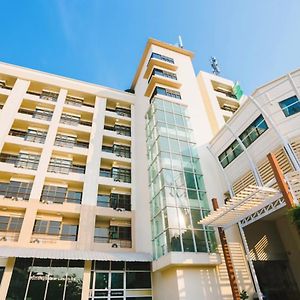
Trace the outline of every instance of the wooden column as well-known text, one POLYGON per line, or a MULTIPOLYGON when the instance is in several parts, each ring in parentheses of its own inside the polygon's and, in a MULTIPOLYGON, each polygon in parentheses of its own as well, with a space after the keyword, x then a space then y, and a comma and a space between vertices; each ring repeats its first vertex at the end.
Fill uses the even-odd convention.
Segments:
POLYGON ((286 182, 282 171, 280 167, 276 157, 273 153, 269 153, 267 156, 267 157, 269 161, 276 180, 280 190, 282 193, 282 194, 287 206, 289 209, 295 206, 293 198, 289 190, 288 186, 286 182))
MULTIPOLYGON (((236 279, 232 262, 230 254, 229 248, 224 230, 220 227, 218 227, 219 234, 220 238, 225 261, 228 274, 232 292, 233 298, 235 300, 240 300, 240 295, 236 279)), ((213 198, 212 201, 213 207, 215 211, 219 208, 218 203, 216 198, 213 198)))

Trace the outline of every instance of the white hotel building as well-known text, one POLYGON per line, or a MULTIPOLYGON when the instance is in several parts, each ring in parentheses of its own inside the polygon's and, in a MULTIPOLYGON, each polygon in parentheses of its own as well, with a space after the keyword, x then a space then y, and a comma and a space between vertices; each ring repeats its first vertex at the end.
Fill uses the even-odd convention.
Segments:
MULTIPOLYGON (((245 195, 249 185, 261 192, 270 188, 278 203, 263 214, 240 216, 226 229, 226 235, 239 291, 245 290, 255 300, 255 289, 273 295, 273 299, 280 299, 282 288, 290 294, 283 299, 298 299, 300 283, 299 238, 295 225, 291 224, 285 214, 285 205, 265 156, 270 152, 275 153, 290 185, 295 202, 297 201, 297 178, 300 167, 300 104, 299 100, 300 72, 292 73, 256 90, 252 98, 244 98, 239 102, 232 91, 234 82, 203 72, 196 77, 192 64, 193 52, 149 38, 131 87, 126 92, 7 64, 0 63, 0 266, 1 276, 0 299, 78 299, 161 300, 232 299, 232 293, 219 237, 214 224, 200 224, 212 211, 211 198, 217 198, 221 207, 225 196, 245 195), (278 292, 272 283, 272 267, 279 274, 276 282, 283 283, 278 292), (262 269, 267 270, 267 279, 262 277, 262 269), (288 278, 286 285, 283 278, 288 278)), ((263 198, 260 209, 267 205, 263 198)))

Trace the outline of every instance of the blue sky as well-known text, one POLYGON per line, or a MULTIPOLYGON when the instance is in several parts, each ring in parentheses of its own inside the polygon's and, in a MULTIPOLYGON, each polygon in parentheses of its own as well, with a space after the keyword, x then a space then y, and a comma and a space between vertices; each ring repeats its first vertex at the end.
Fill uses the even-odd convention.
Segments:
POLYGON ((171 43, 176 43, 178 34, 182 35, 184 47, 195 52, 194 67, 196 74, 200 70, 210 71, 209 58, 213 55, 218 58, 221 69, 221 75, 240 82, 245 92, 250 93, 258 86, 300 66, 300 16, 300 0, 294 0, 130 0, 35 0, 25 1, 10 0, 1 2, 0 16, 1 20, 0 60, 6 62, 120 89, 127 89, 130 85, 142 54, 147 38, 152 37, 171 43))

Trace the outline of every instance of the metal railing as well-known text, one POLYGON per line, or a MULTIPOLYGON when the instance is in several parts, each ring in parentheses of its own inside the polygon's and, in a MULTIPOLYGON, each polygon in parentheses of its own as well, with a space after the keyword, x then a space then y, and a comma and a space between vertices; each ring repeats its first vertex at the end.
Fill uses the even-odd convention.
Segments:
POLYGON ((107 243, 112 244, 112 248, 131 248, 132 246, 132 241, 130 240, 114 239, 103 236, 94 236, 94 242, 97 243, 107 243))

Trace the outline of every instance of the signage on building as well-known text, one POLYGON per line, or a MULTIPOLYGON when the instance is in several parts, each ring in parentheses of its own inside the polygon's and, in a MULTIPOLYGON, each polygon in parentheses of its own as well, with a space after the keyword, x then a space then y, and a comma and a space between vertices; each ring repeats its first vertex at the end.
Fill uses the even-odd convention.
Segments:
POLYGON ((236 82, 233 87, 233 92, 237 99, 240 100, 243 95, 243 91, 240 86, 238 82, 236 82))

